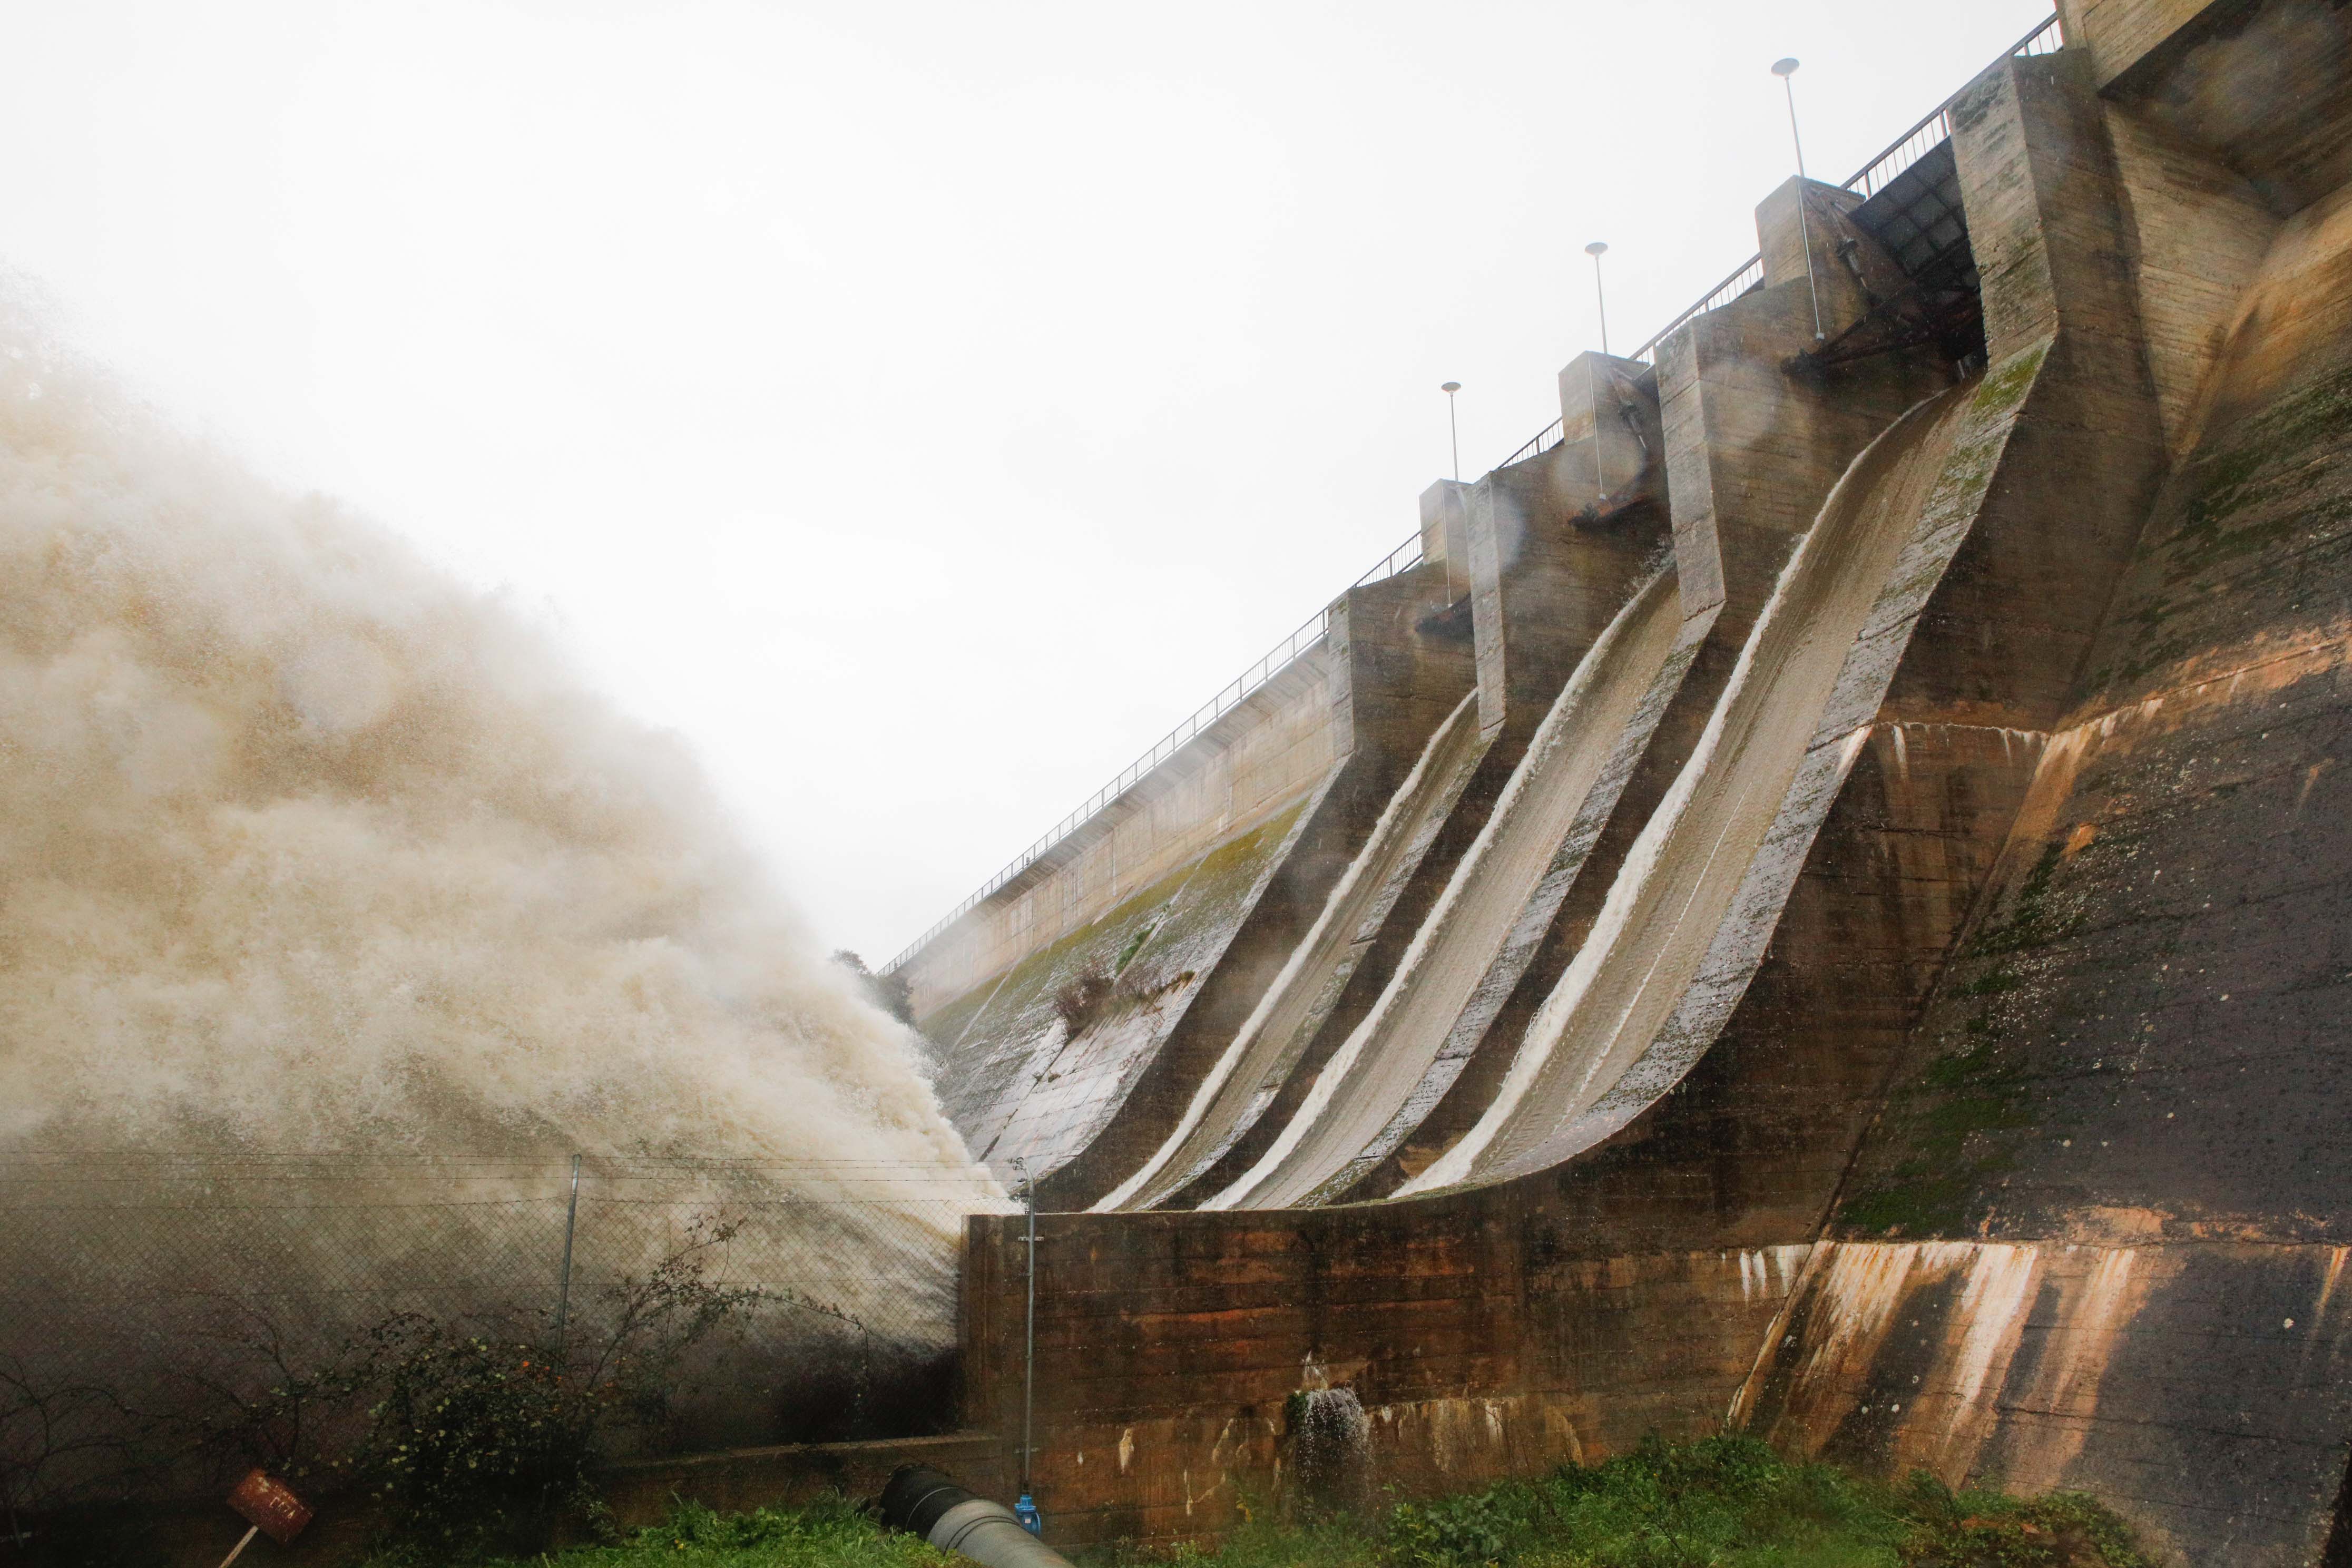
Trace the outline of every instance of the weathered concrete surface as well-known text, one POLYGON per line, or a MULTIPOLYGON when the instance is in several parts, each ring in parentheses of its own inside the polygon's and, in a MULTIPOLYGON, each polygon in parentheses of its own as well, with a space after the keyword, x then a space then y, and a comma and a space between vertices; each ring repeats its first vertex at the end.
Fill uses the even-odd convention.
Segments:
POLYGON ((1467 533, 1468 487, 1456 480, 1439 480, 1432 484, 1420 498, 1423 550, 1425 562, 1444 566, 1447 574, 1448 603, 1465 600, 1470 591, 1467 533))
POLYGON ((2044 345, 2044 360, 1982 514, 1920 617, 1919 655, 1906 660, 1888 695, 1888 715, 2046 732, 2071 704, 2103 616, 2153 500, 2165 462, 2162 423, 2129 275, 2116 264, 2129 247, 2118 171, 2077 53, 2000 61, 1962 94, 1953 111, 1956 159, 1979 268, 1990 356, 1998 364, 2032 345, 2044 345))
MULTIPOLYGON (((1055 1207, 1087 1207, 1135 1175, 1175 1133, 1213 1071, 1327 912, 1330 899, 1369 849, 1391 804, 1452 709, 1465 701, 1472 657, 1441 565, 1428 564, 1385 582, 1353 589, 1336 608, 1327 640, 1332 668, 1333 733, 1344 743, 1344 760, 1304 807, 1297 841, 1281 854, 1262 892, 1239 915, 1220 948, 1202 955, 1200 997, 1149 1042, 1127 1042, 1121 1067, 1131 1083, 1073 1157, 1055 1166, 1039 1199, 1055 1207)), ((1327 1010, 1344 973, 1306 986, 1306 1011, 1327 1010)), ((1425 854, 1431 834, 1391 846, 1401 863, 1425 854)), ((1352 942, 1329 952, 1334 970, 1347 966, 1364 945, 1352 942)), ((1396 894, 1385 887, 1372 890, 1373 904, 1396 894)), ((1408 878, 1412 866, 1400 863, 1391 872, 1408 878)))
POLYGON ((2280 216, 2295 212, 2352 179, 2352 18, 2329 0, 2069 0, 2062 6, 2070 37, 2083 43, 2092 81, 2108 100, 2134 107, 2212 154, 2252 184, 2280 216))
POLYGON ((1088 1206, 1108 1209, 1152 1207, 1191 1185, 1249 1134, 1305 1057, 1461 797, 1490 740, 1479 728, 1474 693, 1434 732, 1307 930, 1291 945, 1279 971, 1225 1044, 1160 1146, 1107 1194, 1088 1206))
POLYGON ((2171 459, 2185 458, 2198 434, 2200 398, 2218 369, 2241 299, 2268 252, 2281 224, 2252 185, 2213 156, 2142 110, 2107 105, 2105 122, 2116 159, 2130 270, 2147 360, 2171 459))
POLYGON ((2214 1243, 2137 1246, 1931 1240, 1918 1243, 1826 1243, 1808 1253, 1801 1281, 1739 1397, 1735 1414, 1783 1447, 1885 1473, 1927 1468, 1952 1485, 1990 1475, 2022 1491, 2088 1486, 2126 1512, 2160 1559, 2242 1565, 2318 1562, 2345 1468, 2340 1434, 2352 1415, 2352 1331, 2342 1289, 2347 1248, 2214 1243))
POLYGON ((1478 623, 1477 660, 1482 723, 1492 733, 1510 723, 1515 740, 1524 742, 1549 708, 1564 681, 1634 589, 1654 569, 1664 477, 1654 378, 1648 365, 1587 353, 1559 372, 1563 439, 1549 453, 1490 474, 1469 491, 1465 531, 1473 608, 1478 623))
POLYGON ((2134 1211, 2178 1238, 2255 1232, 2283 1240, 2334 1239, 2347 1194, 2340 1164, 2306 1158, 2338 1121, 2326 1021, 2339 1013, 2345 900, 2337 801, 2352 572, 2352 207, 2337 201, 2291 224, 2245 309, 2210 435, 2172 482, 2096 656, 2089 698, 2050 743, 1989 903, 1960 952, 1881 1138, 1857 1172, 1849 1223, 1937 1232, 2062 1229, 2081 1206, 2134 1211), (1990 1122, 1958 1130, 1967 1160, 1901 1152, 1906 1119, 1956 1097, 1990 1122), (2035 1131, 2077 1119, 2133 1129, 2127 1141, 2035 1131), (2188 1101, 2229 1108, 2249 1093, 2257 1100, 2221 1119, 2179 1117, 2188 1101))
POLYGON ((942 1106, 973 1153, 1009 1181, 1017 1179, 1016 1160, 1035 1178, 1047 1177, 1081 1154, 1118 1110, 1294 848, 1310 809, 1303 801, 1136 895, 1102 919, 1036 952, 975 996, 971 1013, 950 1006, 926 1022, 947 1053, 938 1084, 942 1106))
MULTIPOLYGON (((1604 768, 1606 812, 1570 834, 1571 861, 1512 899, 1520 914, 1482 973, 1471 959, 1472 982, 1445 1022, 1414 1017, 1415 995, 1382 994, 1364 1008, 1369 1027, 1386 1014, 1406 1019, 1414 1037, 1392 1052, 1372 1038, 1342 1081, 1309 1085, 1288 1110, 1332 1124, 1286 1129, 1294 1146, 1280 1167, 1242 1168, 1219 1202, 1267 1203, 1390 1191, 1441 1154, 1477 1115, 1520 1035, 1513 995, 1538 969, 1556 979, 1675 772, 1691 752, 1738 657, 1740 638, 1803 526, 1777 526, 1798 507, 1817 508, 1842 469, 1823 459, 1823 444, 1850 457, 1906 406, 1949 378, 1918 353, 1885 356, 1842 375, 1836 392, 1789 380, 1779 362, 1813 342, 1815 321, 1833 331, 1859 318, 1869 301, 1837 249, 1846 243, 1866 276, 1900 275, 1874 241, 1838 218, 1852 196, 1810 197, 1823 211, 1800 224, 1794 183, 1759 210, 1767 266, 1764 287, 1670 339, 1655 374, 1633 363, 1586 356, 1561 372, 1564 443, 1550 455, 1482 480, 1469 515, 1474 607, 1481 613, 1480 693, 1488 721, 1514 740, 1558 689, 1563 658, 1590 649, 1591 635, 1562 647, 1553 626, 1591 626, 1591 570, 1547 573, 1544 532, 1517 525, 1538 504, 1579 524, 1645 522, 1664 501, 1672 518, 1677 574, 1697 569, 1697 587, 1679 586, 1683 629, 1664 667, 1668 678, 1639 703, 1636 744, 1604 768), (1650 412, 1661 388, 1672 386, 1680 419, 1650 412), (1686 498, 1676 472, 1703 482, 1686 498), (1805 273, 1808 244, 1821 280, 1805 273), (1727 576, 1725 537, 1737 553, 1727 576)), ((1481 830, 1454 870, 1484 875, 1475 855, 1495 805, 1525 769, 1526 746, 1504 746, 1489 761, 1490 781, 1466 794, 1461 815, 1481 830)), ((1401 957, 1433 953, 1460 930, 1461 892, 1448 885, 1401 957)), ((1391 990, 1420 978, 1401 969, 1391 975, 1391 990)))
POLYGON ((2319 1560, 2343 1471, 2344 1388, 2352 1373, 2352 1326, 2338 1298, 2347 1253, 2337 1246, 2011 1244, 1997 1241, 1833 1242, 1807 1252, 1801 1281, 1739 1395, 1735 1415, 1784 1447, 1876 1471, 1929 1470, 1952 1486, 1990 1473, 2022 1491, 2088 1484, 2127 1511, 2161 1560, 2301 1564, 2319 1560))
POLYGON ((1858 458, 1833 493, 1762 616, 1697 752, 1634 847, 1590 941, 1529 1026, 1514 1064, 1481 1123, 1406 1191, 1543 1169, 1598 1142, 1669 1089, 1709 1046, 1745 991, 1810 847, 1885 694, 1920 611, 1974 521, 2041 364, 2040 351, 2000 363, 1981 386, 1958 387, 1914 411, 1858 458))
MULTIPOLYGON (((2193 454, 2170 481, 2094 659, 2084 700, 2050 742, 1997 879, 1905 1061, 1880 1131, 1864 1150, 1839 1216, 1846 1236, 1981 1237, 2037 1247, 2126 1246, 2134 1278, 2158 1281, 2077 1359, 2098 1376, 2063 1412, 2066 1443, 2011 1431, 2039 1406, 1990 1383, 1970 1416, 1988 1435, 1967 1461, 2025 1485, 2079 1484, 2116 1499, 2190 1559, 2286 1563, 2312 1561, 2331 1521, 2352 1419, 2344 1369, 2352 1331, 2333 1297, 2347 1240, 2347 1166, 2335 1158, 2352 1069, 2343 1028, 2352 961, 2342 775, 2352 616, 2352 203, 2322 202, 2286 225, 2238 312, 2193 454)), ((2064 1322, 2063 1300, 2037 1316, 2064 1322)))
MULTIPOLYGON (((1761 289, 1694 320, 1659 346, 1656 374, 1677 564, 1687 615, 1694 619, 1721 611, 1710 637, 1727 657, 1736 657, 1790 552, 1838 478, 1865 446, 1905 411, 1950 383, 1949 368, 1919 354, 1892 354, 1850 367, 1831 388, 1788 375, 1783 365, 1816 342, 1814 298, 1818 284, 1822 329, 1833 334, 1860 318, 1864 302, 1835 253, 1833 231, 1822 223, 1799 224, 1799 182, 1792 182, 1757 209, 1766 270, 1761 289)), ((1804 182, 1807 210, 1847 205, 1850 194, 1804 182)))
POLYGON ((2166 54, 2177 56, 2209 34, 2212 28, 2252 8, 2241 0, 2059 0, 2063 34, 2071 45, 2084 52, 2094 86, 2105 90, 2128 71, 2156 69, 2166 54))
POLYGON ((1352 591, 1336 607, 1307 695, 1324 705, 1323 731, 1343 752, 1310 791, 1068 933, 1036 943, 1013 968, 919 1018, 942 1056, 941 1102, 975 1154, 1008 1176, 1019 1158, 1050 1202, 1083 1205, 1118 1184, 1167 1135, 1217 1050, 1248 1013, 1361 844, 1412 754, 1469 686, 1470 649, 1448 619, 1443 569, 1427 566, 1352 591))
MULTIPOLYGON (((2281 0, 2221 16, 2106 0, 2144 44, 2000 63, 1956 105, 1953 164, 1981 279, 1990 374, 2016 400, 1958 548, 1926 589, 1881 700, 1853 687, 1842 759, 1785 899, 1744 932, 1769 937, 1713 1042, 1665 1091, 1575 1156, 1492 1184, 1328 1210, 1051 1217, 1040 1259, 1046 1496, 1079 1540, 1210 1534, 1232 1518, 1235 1489, 1278 1489, 1287 1392, 1345 1383, 1372 1409, 1379 1478, 1412 1493, 1738 1420, 1859 1466, 2090 1489, 2137 1521, 2166 1561, 2296 1563, 2330 1550, 2352 1416, 2343 1113, 2352 1078, 2343 1024, 2352 979, 2352 800, 2341 799, 2352 678, 2352 201, 2296 194, 2325 173, 2342 115, 2289 62, 2273 157, 2179 104, 2214 105, 2220 46, 2311 11, 2281 0)), ((1676 333, 1657 367, 1664 488, 1680 576, 1701 584, 1692 667, 1594 852, 1622 860, 1696 742, 1791 546, 1853 454, 1944 368, 1916 355, 1798 376, 1785 367, 1812 339, 1811 300, 1785 233, 1768 232, 1766 287, 1676 333)), ((967 1369, 975 1420, 999 1423, 1017 1388, 1017 1250, 1007 1224, 973 1231, 967 1369)), ((1502 1074, 1484 1052, 1380 1175, 1391 1191, 1476 1121, 1502 1074)), ((1578 885, 1488 1039, 1572 962, 1599 910, 1578 885)), ((1477 559, 1504 487, 1460 498, 1459 530, 1501 625, 1510 578, 1477 559)), ((1478 673, 1512 721, 1512 639, 1478 673)), ((1552 489, 1570 460, 1549 453, 1509 481, 1552 489)), ((1765 205, 1766 225, 1793 223, 1795 189, 1765 205)), ((1815 244, 1842 234, 1831 199, 1815 244)))
POLYGON ((1361 942, 1346 985, 1303 1047, 1280 1056, 1281 1077, 1251 1089, 1248 1119, 1210 1163, 1178 1188, 1156 1191, 1152 1201, 1186 1207, 1217 1197, 1249 1174, 1294 1128, 1328 1065, 1376 1012, 1466 859, 1476 850, 1555 698, 1623 605, 1633 587, 1658 570, 1663 527, 1656 498, 1663 466, 1642 454, 1658 449, 1645 367, 1592 357, 1562 373, 1564 442, 1545 454, 1489 475, 1474 487, 1435 487, 1424 496, 1425 534, 1454 526, 1454 504, 1466 554, 1484 750, 1435 838, 1368 941, 1361 942), (1616 489, 1605 499, 1599 486, 1603 478, 1616 489))
POLYGON ((1597 640, 1524 751, 1502 795, 1372 1009, 1325 1066, 1310 1093, 1263 1161, 1212 1202, 1213 1206, 1282 1207, 1336 1199, 1391 1152, 1448 1087, 1512 987, 1580 868, 1688 659, 1676 636, 1683 622, 1671 573, 1662 569, 1597 640))
POLYGON ((1208 1194, 1211 1205, 1260 1207, 1333 1199, 1394 1152, 1476 1048, 1583 866, 1692 655, 1681 604, 1664 558, 1658 493, 1664 479, 1654 395, 1645 365, 1586 354, 1561 372, 1563 443, 1548 454, 1489 476, 1472 491, 1467 519, 1482 725, 1494 742, 1446 826, 1454 844, 1443 885, 1411 907, 1416 921, 1377 991, 1344 1033, 1326 1026, 1333 1040, 1287 1096, 1279 1130, 1251 1163, 1230 1162, 1231 1184, 1208 1194))
MULTIPOLYGON (((1284 1399, 1299 1387, 1347 1384, 1371 1413, 1377 1481, 1412 1494, 1475 1486, 1494 1476, 1620 1450, 1652 1430, 1689 1436, 1716 1426, 1797 1273, 1802 1251, 1714 1250, 1613 1258, 1590 1247, 1577 1218, 1539 1203, 1477 1198, 1421 1205, 1407 1246, 1388 1206, 1281 1213, 1050 1216, 1040 1221, 1037 1411, 1051 1442, 1038 1456, 1037 1497, 1066 1542, 1188 1538, 1229 1528, 1243 1494, 1277 1491, 1284 1399)), ((970 1417, 992 1430, 1018 1429, 1024 1247, 1013 1226, 975 1219, 971 1236, 970 1417)))
POLYGON ((1039 949, 1099 921, 1139 893, 1318 788, 1344 755, 1346 736, 1332 730, 1339 677, 1328 645, 1312 650, 1208 727, 1201 735, 930 942, 898 972, 908 981, 916 1018, 936 1042, 942 1031, 932 1020, 991 985, 1039 949))
POLYGON ((1757 209, 1765 268, 1763 286, 1673 334, 1658 351, 1660 485, 1670 512, 1685 619, 1677 661, 1685 670, 1577 879, 1530 954, 1514 954, 1518 981, 1475 1041, 1448 1041, 1455 1078, 1391 1154, 1358 1184, 1357 1196, 1381 1195, 1412 1180, 1469 1131, 1487 1109, 1535 1016, 1593 930, 1614 880, 1696 746, 1734 669, 1748 630, 1796 542, 1852 458, 1906 408, 1950 382, 1949 369, 1923 349, 1888 354, 1837 370, 1830 382, 1790 376, 1784 365, 1816 343, 1814 298, 1819 289, 1821 329, 1832 338, 1859 320, 1870 304, 1853 272, 1881 282, 1901 273, 1874 239, 1845 220, 1850 193, 1790 182, 1757 209), (1799 223, 1799 189, 1804 190, 1807 217, 1799 223))
MULTIPOLYGON (((1352 1386, 1374 1412, 1378 1479, 1408 1493, 1442 1491, 1625 1448, 1651 1430, 1688 1436, 1717 1427, 1752 1365, 1836 1190, 1888 1061, 1990 864, 1991 853, 2038 749, 1994 730, 1923 725, 1876 731, 1856 762, 1783 915, 1779 937, 1730 1026, 1680 1089, 1583 1160, 1531 1179, 1402 1203, 1283 1212, 1045 1218, 1040 1250, 1041 1368, 1041 1429, 1054 1434, 1040 1459, 1041 1495, 1076 1541, 1200 1535, 1229 1525, 1237 1490, 1276 1491, 1282 1397, 1319 1379, 1352 1386)), ((1003 1422, 1018 1399, 1022 1252, 1017 1225, 978 1221, 968 1259, 966 1371, 974 1425, 1003 1422)))

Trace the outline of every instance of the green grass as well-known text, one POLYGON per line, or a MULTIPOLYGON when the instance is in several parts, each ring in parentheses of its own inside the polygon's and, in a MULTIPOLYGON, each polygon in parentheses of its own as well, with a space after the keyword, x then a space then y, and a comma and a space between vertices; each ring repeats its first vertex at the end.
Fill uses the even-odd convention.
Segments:
MULTIPOLYGON (((1433 1502, 1407 1502, 1304 1522, 1279 1519, 1261 1507, 1215 1548, 1122 1549, 1092 1554, 1098 1568, 2147 1568, 2124 1527, 2088 1497, 2062 1493, 2029 1501, 1975 1490, 1954 1495, 1924 1474, 1893 1486, 1859 1479, 1830 1465, 1790 1463, 1753 1440, 1721 1436, 1683 1445, 1653 1443, 1592 1468, 1567 1467, 1549 1476, 1433 1502)), ((620 1543, 564 1551, 512 1563, 570 1568, 935 1568, 955 1561, 908 1537, 887 1534, 845 1501, 724 1518, 694 1507, 620 1543)))
MULTIPOLYGON (((885 1531, 871 1517, 848 1501, 835 1498, 801 1508, 722 1515, 693 1504, 683 1505, 666 1521, 609 1544, 575 1547, 521 1558, 494 1560, 480 1568, 945 1568, 964 1561, 908 1535, 885 1531)), ((373 1558, 365 1568, 444 1568, 437 1559, 411 1552, 373 1558)))

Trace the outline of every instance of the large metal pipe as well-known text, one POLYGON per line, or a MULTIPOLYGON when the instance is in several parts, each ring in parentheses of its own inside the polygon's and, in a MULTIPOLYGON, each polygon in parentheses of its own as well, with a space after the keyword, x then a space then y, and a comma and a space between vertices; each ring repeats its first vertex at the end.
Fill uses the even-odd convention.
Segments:
POLYGON ((919 1535, 936 1547, 958 1552, 990 1568, 1072 1568, 1066 1559, 1029 1532, 1005 1505, 976 1496, 942 1472, 909 1464, 894 1471, 880 1498, 880 1511, 885 1526, 919 1535))

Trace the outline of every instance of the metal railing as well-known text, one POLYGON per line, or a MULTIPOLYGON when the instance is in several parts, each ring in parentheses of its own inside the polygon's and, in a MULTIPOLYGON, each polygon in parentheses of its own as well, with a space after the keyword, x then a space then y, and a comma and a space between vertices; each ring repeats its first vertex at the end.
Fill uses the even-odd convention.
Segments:
POLYGON ((1557 418, 1549 425, 1496 467, 1507 468, 1547 451, 1559 445, 1564 437, 1564 421, 1557 418))
POLYGON ((1549 451, 1567 437, 1567 426, 1556 419, 1540 430, 1536 430, 1536 438, 1496 464, 1495 468, 1509 468, 1514 463, 1522 463, 1549 451))
POLYGON ((1746 261, 1721 283, 1679 314, 1639 347, 1631 357, 1640 363, 1654 363, 1654 352, 1667 336, 1697 316, 1717 309, 1763 284, 1763 262, 1760 253, 1746 261))
MULTIPOLYGON (((1868 199, 1951 134, 1950 110, 1959 95, 1956 93, 1842 184, 1868 199)), ((1635 361, 1654 363, 1655 351, 1666 337, 1696 317, 1721 307, 1763 283, 1761 254, 1748 259, 1722 283, 1673 319, 1630 356, 1635 361)), ((2064 46, 2060 18, 2054 15, 2007 51, 2011 57, 2034 57, 2053 53, 2064 46)), ((1505 467, 1538 455, 1557 444, 1561 423, 1556 421, 1497 466, 1505 467)))
MULTIPOLYGON (((1845 182, 1843 188, 1861 194, 1866 199, 1874 195, 1927 152, 1949 139, 1951 132, 1951 110, 1958 98, 1956 93, 1845 182)), ((2055 15, 2010 49, 2011 57, 2032 57, 2053 53, 2063 46, 2060 20, 2055 15)))
POLYGON ((2026 37, 2011 53, 2016 57, 2037 57, 2057 52, 2065 46, 2060 16, 2053 14, 2042 26, 2026 37))
MULTIPOLYGON (((1216 721, 1323 640, 1328 630, 1335 597, 1071 813, 890 961, 880 973, 891 974, 958 921, 1015 878, 1082 825, 1120 796, 1216 721)), ((1417 531, 1355 580, 1350 589, 1381 581, 1419 565, 1423 559, 1422 535, 1417 531)))

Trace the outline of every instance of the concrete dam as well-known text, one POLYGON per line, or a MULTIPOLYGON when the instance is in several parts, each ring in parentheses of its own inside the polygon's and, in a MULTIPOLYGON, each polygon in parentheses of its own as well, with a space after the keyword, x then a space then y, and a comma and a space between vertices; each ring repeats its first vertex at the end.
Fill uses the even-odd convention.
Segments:
MULTIPOLYGON (((1732 1426, 1869 1471, 2091 1491, 2131 1521, 2166 1562, 2352 1563, 2352 12, 2332 0, 2067 0, 2060 13, 1843 184, 1794 179, 1757 206, 1759 254, 1630 357, 1584 353, 1559 373, 1560 419, 1483 479, 1427 489, 1415 537, 898 959, 957 1131, 1003 1180, 1035 1190, 1035 1491, 1064 1543, 1213 1535, 1283 1484, 1292 1393, 1347 1387, 1367 1410, 1378 1479, 1413 1494, 1732 1426)), ((971 1424, 1020 1430, 1030 1242, 1019 1217, 980 1216, 966 1237, 961 1366, 971 1424)))

